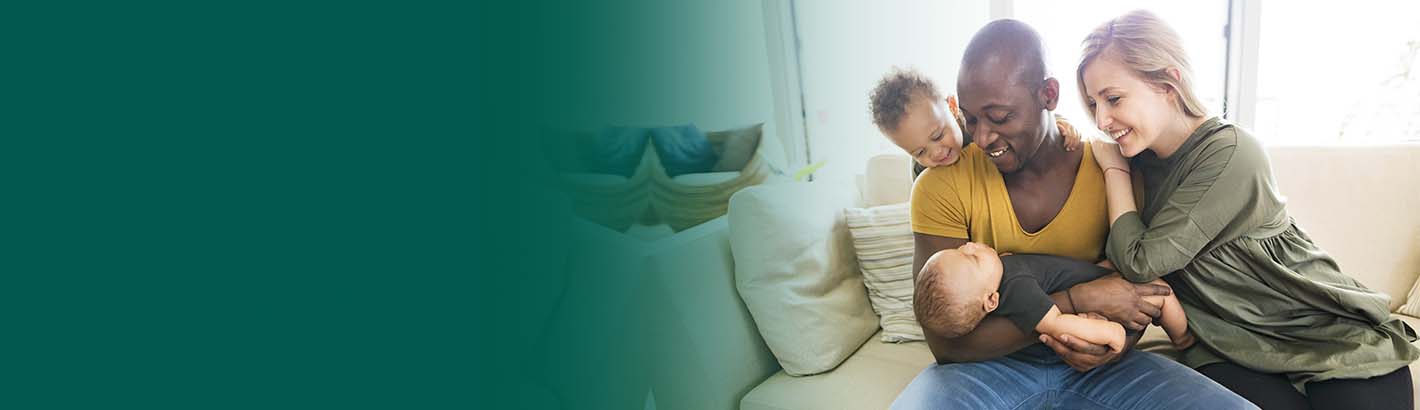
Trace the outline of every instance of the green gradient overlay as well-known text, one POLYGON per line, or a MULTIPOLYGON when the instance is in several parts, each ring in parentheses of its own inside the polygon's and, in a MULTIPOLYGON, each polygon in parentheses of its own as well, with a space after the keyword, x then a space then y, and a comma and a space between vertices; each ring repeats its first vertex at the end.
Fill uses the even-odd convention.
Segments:
MULTIPOLYGON (((707 131, 764 122, 767 136, 773 137, 773 112, 761 1, 662 2, 649 0, 602 2, 591 4, 538 3, 527 10, 534 18, 526 21, 528 37, 518 38, 518 58, 503 62, 519 73, 509 90, 518 97, 517 126, 510 130, 522 144, 512 168, 526 178, 518 187, 521 200, 518 218, 505 222, 522 237, 517 335, 501 334, 518 344, 519 406, 530 408, 641 409, 653 400, 658 408, 701 408, 723 405, 699 401, 700 392, 715 382, 703 366, 737 366, 738 357, 690 357, 694 347, 724 343, 714 323, 699 323, 705 312, 686 311, 665 289, 694 290, 693 270, 648 264, 650 260, 673 248, 665 245, 677 236, 648 240, 631 237, 575 215, 626 213, 609 205, 573 205, 576 193, 561 186, 555 165, 535 166, 537 154, 575 144, 568 140, 539 138, 548 130, 597 131, 606 126, 656 127, 692 123, 707 131)), ((728 311, 743 311, 735 298, 725 298, 728 311)))
MULTIPOLYGON (((220 2, 63 3, 6 8, 5 136, 0 155, 7 204, 3 223, 4 389, 0 405, 13 408, 642 408, 653 390, 692 391, 695 369, 676 366, 682 346, 717 342, 668 338, 662 328, 698 326, 666 312, 667 300, 654 289, 679 280, 664 270, 654 287, 644 261, 657 247, 578 219, 544 154, 543 129, 595 130, 607 125, 661 126, 693 122, 708 130, 772 120, 759 1, 637 2, 491 4, 444 2, 220 2)), ((659 408, 696 407, 695 402, 667 400, 659 408)))

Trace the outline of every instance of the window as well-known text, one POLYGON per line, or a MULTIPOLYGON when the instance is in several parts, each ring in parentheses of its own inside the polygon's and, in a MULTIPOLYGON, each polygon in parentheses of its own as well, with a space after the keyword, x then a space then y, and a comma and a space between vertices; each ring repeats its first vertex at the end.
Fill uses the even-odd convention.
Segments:
POLYGON ((1359 6, 1351 2, 1267 2, 1260 7, 1254 132, 1269 143, 1306 144, 1357 144, 1420 141, 1420 51, 1420 25, 1415 24, 1415 16, 1420 15, 1420 2, 1385 2, 1385 7, 1359 6))
POLYGON ((1212 114, 1225 116, 1254 131, 1259 138, 1270 144, 1358 144, 1420 141, 1420 25, 1413 24, 1414 16, 1420 15, 1420 2, 1381 2, 1360 7, 1352 3, 1268 2, 1264 5, 1256 0, 1212 0, 1204 2, 1126 1, 1100 1, 1087 4, 1041 0, 1017 0, 1010 3, 1013 16, 1030 24, 1047 37, 1053 74, 1061 81, 1063 98, 1059 112, 1087 128, 1091 124, 1079 102, 1073 73, 1079 56, 1079 41, 1099 24, 1130 10, 1141 8, 1153 11, 1178 31, 1191 57, 1199 94, 1212 114), (1252 39, 1233 38, 1232 62, 1229 57, 1227 29, 1230 17, 1235 24, 1251 26, 1248 35, 1234 29, 1234 36, 1253 35, 1252 39), (1239 74, 1231 85, 1226 82, 1229 63, 1239 74))
POLYGON ((1087 35, 1102 23, 1132 10, 1146 9, 1165 19, 1179 34, 1189 55, 1196 80, 1195 89, 1212 115, 1222 115, 1225 90, 1227 42, 1224 32, 1228 18, 1228 4, 1226 0, 1214 0, 1190 2, 1164 1, 1093 1, 1088 3, 1041 0, 1016 0, 1013 5, 1015 18, 1028 23, 1044 36, 1049 53, 1047 57, 1052 73, 1061 83, 1061 102, 1056 112, 1067 117, 1082 130, 1095 130, 1093 123, 1081 104, 1075 73, 1081 50, 1081 43, 1087 35))

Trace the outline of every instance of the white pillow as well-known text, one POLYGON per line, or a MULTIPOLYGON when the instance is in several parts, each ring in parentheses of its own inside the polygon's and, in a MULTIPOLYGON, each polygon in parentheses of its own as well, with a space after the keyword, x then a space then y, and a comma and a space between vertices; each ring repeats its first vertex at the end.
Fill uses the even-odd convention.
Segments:
POLYGON ((730 242, 735 265, 736 287, 752 316, 761 335, 787 374, 797 376, 816 374, 833 369, 859 348, 879 327, 867 298, 867 292, 857 268, 848 231, 842 213, 844 208, 857 206, 857 192, 848 184, 821 182, 812 183, 785 183, 754 186, 736 193, 730 200, 730 242))
POLYGON ((899 342, 924 340, 922 329, 916 319, 912 306, 914 289, 912 266, 913 262, 913 237, 909 221, 909 203, 902 203, 868 208, 849 208, 844 210, 847 224, 851 233, 856 254, 872 306, 880 318, 883 342, 899 342))

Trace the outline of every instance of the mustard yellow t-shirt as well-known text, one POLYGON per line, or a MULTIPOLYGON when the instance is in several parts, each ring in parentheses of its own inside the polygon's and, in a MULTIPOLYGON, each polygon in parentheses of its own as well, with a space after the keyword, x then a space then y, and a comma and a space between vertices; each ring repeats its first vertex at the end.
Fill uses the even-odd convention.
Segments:
POLYGON ((1001 252, 1050 254, 1091 262, 1102 260, 1109 228, 1103 173, 1095 163, 1090 147, 1087 141, 1082 148, 1084 156, 1077 171, 1073 187, 1062 209, 1045 227, 1034 233, 1024 232, 1016 216, 1002 177, 996 167, 976 145, 967 146, 957 164, 925 170, 915 181, 911 196, 911 224, 914 232, 945 237, 965 239, 986 244, 1001 252))

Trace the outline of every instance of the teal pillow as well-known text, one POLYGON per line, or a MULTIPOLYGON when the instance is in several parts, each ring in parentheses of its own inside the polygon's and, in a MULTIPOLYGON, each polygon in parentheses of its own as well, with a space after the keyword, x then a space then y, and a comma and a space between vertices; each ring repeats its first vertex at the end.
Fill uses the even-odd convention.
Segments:
POLYGON ((596 137, 589 140, 582 146, 583 164, 587 171, 592 173, 613 174, 630 177, 634 174, 642 159, 648 138, 647 129, 637 127, 609 126, 602 129, 596 137))
POLYGON ((681 126, 657 128, 651 130, 652 139, 660 161, 668 175, 673 177, 681 174, 710 172, 719 158, 706 135, 692 124, 687 124, 681 126))

